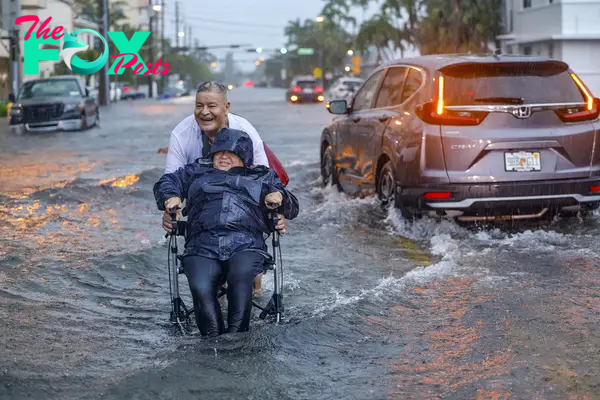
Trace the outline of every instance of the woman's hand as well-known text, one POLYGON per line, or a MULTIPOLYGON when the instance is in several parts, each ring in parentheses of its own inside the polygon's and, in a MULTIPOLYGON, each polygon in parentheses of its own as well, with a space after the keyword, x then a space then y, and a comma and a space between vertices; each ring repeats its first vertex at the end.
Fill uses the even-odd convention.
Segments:
POLYGON ((178 197, 172 197, 165 201, 164 204, 166 211, 172 214, 172 213, 176 213, 181 207, 182 203, 180 198, 178 197))
POLYGON ((274 192, 267 194, 265 197, 265 204, 267 208, 272 210, 281 207, 283 201, 283 197, 281 193, 282 192, 274 192))
POLYGON ((174 228, 171 222, 172 219, 171 214, 176 213, 176 218, 178 221, 181 217, 179 210, 181 209, 181 199, 178 197, 173 197, 168 199, 168 200, 164 202, 165 210, 163 217, 163 229, 169 233, 173 231, 174 228))

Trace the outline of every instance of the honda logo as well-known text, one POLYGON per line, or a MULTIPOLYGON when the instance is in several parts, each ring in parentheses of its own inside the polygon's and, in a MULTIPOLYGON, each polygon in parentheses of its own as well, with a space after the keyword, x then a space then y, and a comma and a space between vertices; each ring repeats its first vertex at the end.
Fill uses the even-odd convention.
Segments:
POLYGON ((531 108, 527 106, 522 106, 524 107, 519 107, 513 110, 512 113, 515 117, 522 119, 528 118, 531 116, 532 112, 531 108))

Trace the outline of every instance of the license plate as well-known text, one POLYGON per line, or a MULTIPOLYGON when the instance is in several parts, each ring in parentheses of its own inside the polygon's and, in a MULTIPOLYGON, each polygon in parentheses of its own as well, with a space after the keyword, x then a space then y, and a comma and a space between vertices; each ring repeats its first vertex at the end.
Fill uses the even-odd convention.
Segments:
POLYGON ((506 152, 505 155, 505 171, 523 172, 536 171, 541 171, 541 157, 540 152, 506 152))
POLYGON ((309 88, 305 88, 304 90, 303 88, 303 92, 308 93, 312 93, 313 90, 309 88))

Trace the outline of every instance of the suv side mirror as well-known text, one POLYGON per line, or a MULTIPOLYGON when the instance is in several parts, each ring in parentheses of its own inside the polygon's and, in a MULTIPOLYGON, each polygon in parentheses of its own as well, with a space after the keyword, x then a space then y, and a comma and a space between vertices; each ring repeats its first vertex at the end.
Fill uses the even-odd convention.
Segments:
POLYGON ((333 100, 328 102, 327 101, 326 107, 331 114, 341 115, 349 113, 348 112, 348 108, 346 100, 333 100))
POLYGON ((14 94, 13 93, 9 93, 8 98, 9 102, 14 103, 16 102, 16 99, 14 94))

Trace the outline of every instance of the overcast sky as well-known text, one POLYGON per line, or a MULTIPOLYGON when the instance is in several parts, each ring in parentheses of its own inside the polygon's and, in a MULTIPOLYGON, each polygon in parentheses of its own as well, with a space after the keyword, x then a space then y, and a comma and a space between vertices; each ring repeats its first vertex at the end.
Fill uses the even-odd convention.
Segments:
MULTIPOLYGON (((199 40, 202 45, 227 45, 232 44, 249 45, 266 49, 277 49, 285 46, 284 28, 289 20, 295 20, 298 16, 301 20, 317 18, 324 5, 324 0, 179 0, 180 30, 184 24, 186 35, 188 26, 192 26, 192 37, 199 40)), ((176 30, 175 23, 175 0, 165 0, 166 13, 165 30, 168 37, 173 41, 176 30)), ((252 54, 238 50, 234 54, 234 59, 238 61, 236 65, 248 71, 255 69, 253 61, 257 58, 252 54)), ((378 11, 375 5, 365 12, 359 8, 353 9, 353 15, 359 22, 378 11)), ((220 58, 224 58, 228 50, 210 50, 220 58)))

